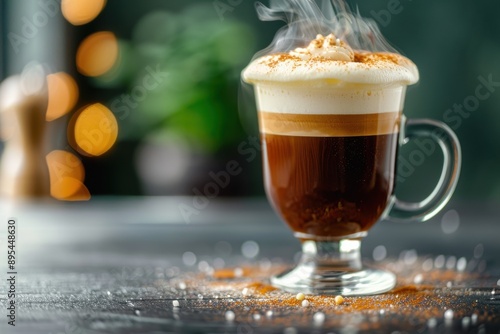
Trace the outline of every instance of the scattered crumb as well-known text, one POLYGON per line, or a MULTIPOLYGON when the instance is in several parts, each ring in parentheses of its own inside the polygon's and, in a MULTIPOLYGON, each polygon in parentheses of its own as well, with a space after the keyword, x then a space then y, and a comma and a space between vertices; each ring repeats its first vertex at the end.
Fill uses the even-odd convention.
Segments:
POLYGON ((337 295, 334 299, 336 304, 338 305, 342 305, 344 303, 344 299, 343 296, 339 295, 337 295))

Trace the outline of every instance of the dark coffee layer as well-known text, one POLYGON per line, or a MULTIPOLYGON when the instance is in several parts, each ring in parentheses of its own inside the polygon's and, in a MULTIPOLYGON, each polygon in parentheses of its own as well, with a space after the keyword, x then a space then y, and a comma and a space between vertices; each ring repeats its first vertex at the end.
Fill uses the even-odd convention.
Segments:
POLYGON ((382 215, 393 192, 398 133, 365 136, 331 137, 314 137, 282 135, 262 133, 263 144, 265 187, 269 198, 282 217, 294 231, 320 237, 340 237, 368 230, 382 215))
POLYGON ((260 128, 262 133, 281 135, 302 136, 333 136, 337 137, 356 136, 367 136, 374 135, 391 134, 399 132, 400 116, 400 112, 393 112, 370 114, 336 114, 320 115, 298 114, 288 114, 260 111, 259 116, 260 128))

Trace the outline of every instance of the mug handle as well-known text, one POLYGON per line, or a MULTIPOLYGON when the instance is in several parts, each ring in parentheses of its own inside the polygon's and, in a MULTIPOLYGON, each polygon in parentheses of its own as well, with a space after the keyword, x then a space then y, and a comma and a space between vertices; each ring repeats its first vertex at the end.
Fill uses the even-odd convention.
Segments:
POLYGON ((421 222, 428 220, 437 214, 449 201, 456 187, 460 173, 462 156, 460 144, 456 135, 450 127, 444 123, 438 121, 427 119, 413 119, 407 120, 403 115, 402 124, 404 128, 400 138, 400 147, 415 138, 429 138, 435 141, 441 148, 443 153, 444 159, 442 172, 438 183, 433 191, 427 198, 420 202, 407 202, 400 200, 394 196, 393 205, 387 217, 393 221, 406 222, 410 221, 421 222))

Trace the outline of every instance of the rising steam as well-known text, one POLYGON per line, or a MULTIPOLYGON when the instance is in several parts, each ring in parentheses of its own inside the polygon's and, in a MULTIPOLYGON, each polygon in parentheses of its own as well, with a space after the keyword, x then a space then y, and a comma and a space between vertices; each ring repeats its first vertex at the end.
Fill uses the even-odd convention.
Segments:
POLYGON ((263 21, 271 21, 282 20, 288 24, 279 30, 270 46, 256 54, 254 58, 273 53, 287 52, 299 47, 304 47, 319 34, 326 35, 332 33, 349 44, 355 50, 362 50, 374 52, 388 52, 397 53, 383 37, 374 19, 363 18, 358 11, 354 14, 344 0, 270 0, 270 8, 259 2, 256 3, 256 8, 259 18, 263 21), (317 4, 321 2, 321 7, 317 4))
MULTIPOLYGON (((268 7, 257 1, 256 8, 259 18, 263 21, 283 21, 288 24, 279 30, 270 46, 254 55, 253 59, 270 54, 288 52, 298 47, 305 47, 319 34, 326 36, 332 33, 338 38, 346 42, 354 50, 363 50, 373 52, 384 52, 399 53, 390 46, 381 33, 374 19, 363 18, 358 11, 356 13, 352 12, 345 0, 269 0, 270 6, 268 7)), ((257 123, 257 115, 253 89, 251 85, 241 81, 239 92, 239 111, 241 122, 248 134, 258 134, 257 123)))

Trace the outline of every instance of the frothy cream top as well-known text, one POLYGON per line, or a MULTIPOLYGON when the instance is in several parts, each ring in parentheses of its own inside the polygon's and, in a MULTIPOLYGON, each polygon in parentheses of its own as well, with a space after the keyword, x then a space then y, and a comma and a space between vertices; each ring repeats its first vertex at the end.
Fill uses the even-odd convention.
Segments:
POLYGON ((416 83, 419 79, 418 69, 414 63, 402 55, 391 53, 374 53, 363 51, 353 51, 349 45, 331 34, 325 37, 319 34, 306 48, 298 48, 288 53, 275 54, 264 56, 253 61, 243 72, 243 80, 250 83, 269 82, 292 82, 325 80, 359 84, 397 84, 408 85, 416 83))

